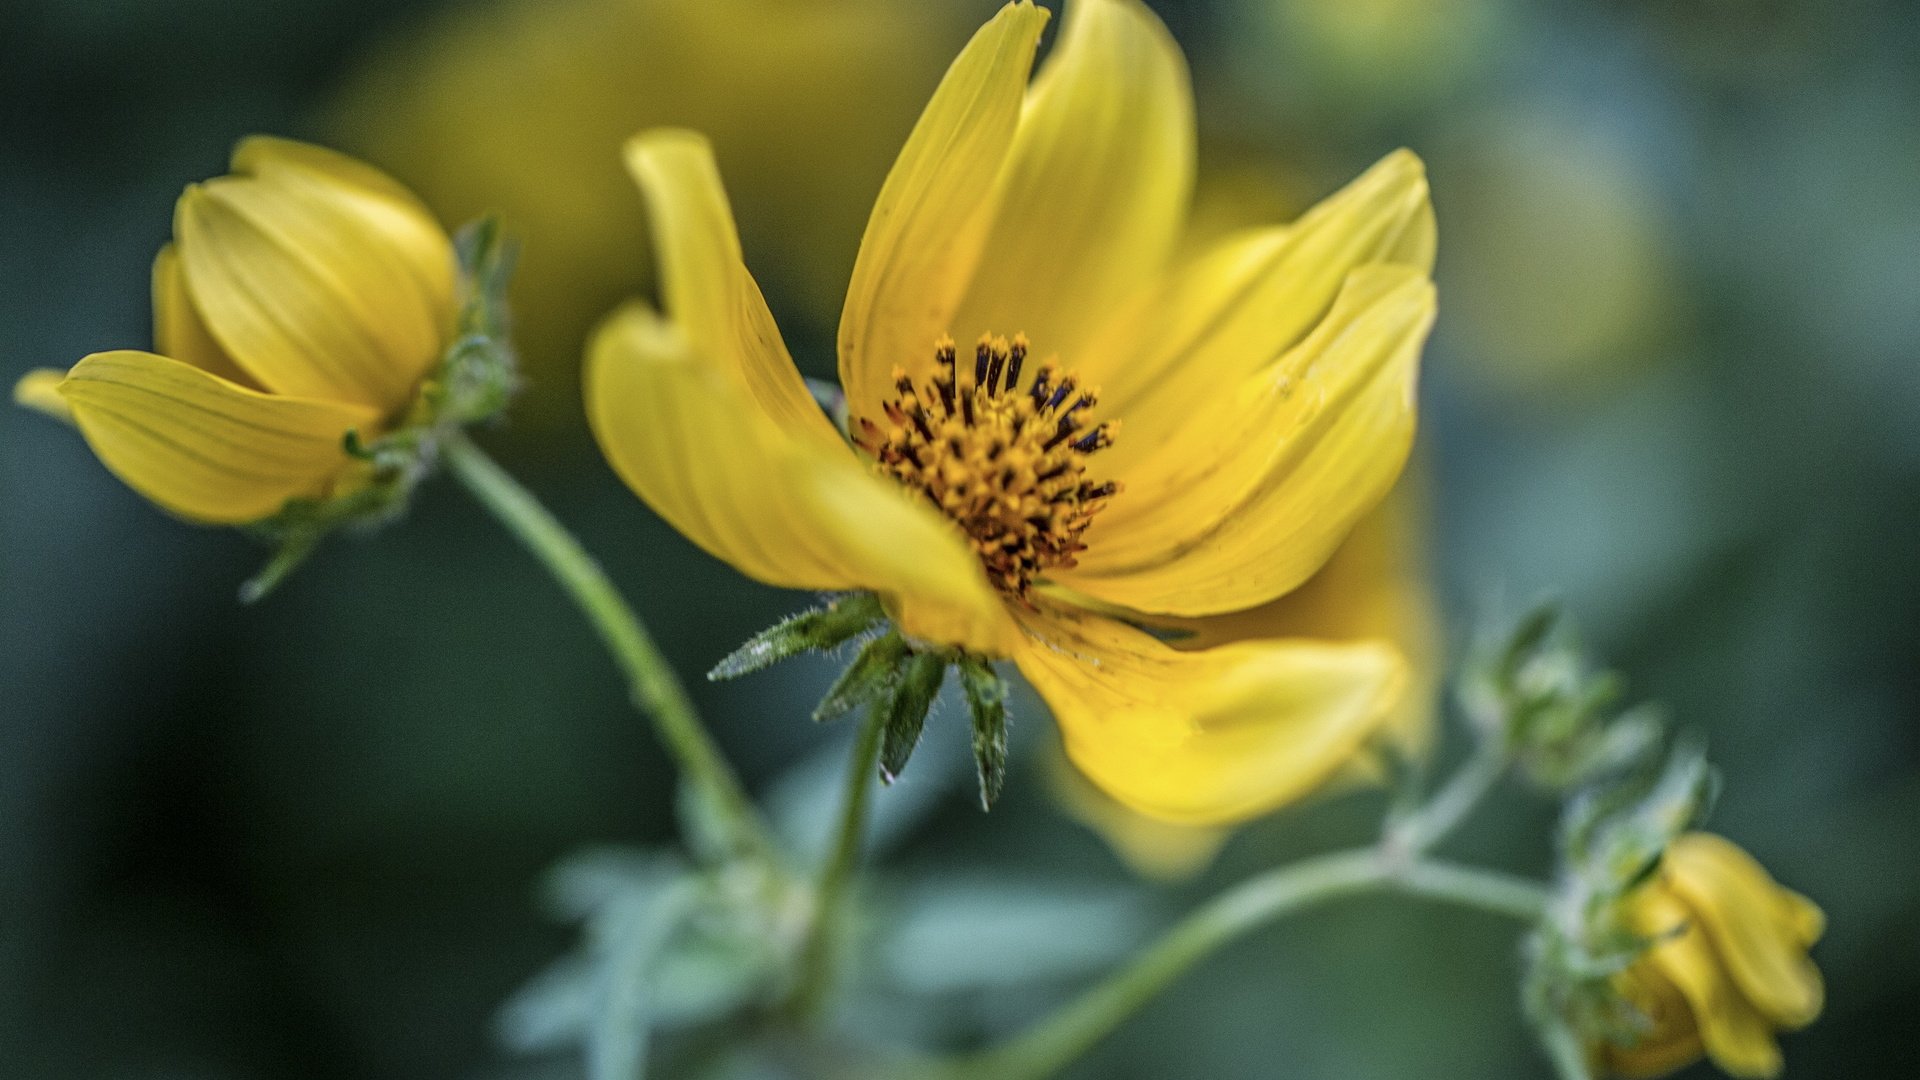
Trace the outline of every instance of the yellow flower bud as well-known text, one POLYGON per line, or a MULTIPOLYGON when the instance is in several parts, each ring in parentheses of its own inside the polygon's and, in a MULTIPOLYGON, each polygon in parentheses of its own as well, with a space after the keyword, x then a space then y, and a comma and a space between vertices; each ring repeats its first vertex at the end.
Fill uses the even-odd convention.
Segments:
POLYGON ((174 242, 160 251, 153 268, 155 352, 120 350, 91 354, 65 373, 33 371, 16 387, 16 401, 73 422, 108 468, 142 495, 174 514, 209 524, 246 524, 272 517, 292 499, 323 499, 352 490, 366 470, 345 448, 350 430, 366 441, 391 430, 411 410, 423 380, 444 354, 456 316, 457 259, 451 240, 418 200, 387 176, 355 160, 306 144, 256 136, 238 144, 231 174, 188 187, 176 206, 174 242))
POLYGON ((1778 885, 1751 856, 1727 840, 1711 834, 1688 833, 1671 842, 1656 877, 1624 898, 1621 915, 1629 929, 1653 943, 1632 965, 1615 977, 1614 987, 1644 1018, 1648 1027, 1632 1045, 1602 1045, 1596 1052, 1601 1064, 1615 1076, 1641 1077, 1665 1074, 1705 1055, 1732 1077, 1774 1077, 1783 1065, 1774 1034, 1807 1025, 1822 1011, 1824 983, 1806 952, 1822 933, 1825 917, 1810 900, 1778 885))

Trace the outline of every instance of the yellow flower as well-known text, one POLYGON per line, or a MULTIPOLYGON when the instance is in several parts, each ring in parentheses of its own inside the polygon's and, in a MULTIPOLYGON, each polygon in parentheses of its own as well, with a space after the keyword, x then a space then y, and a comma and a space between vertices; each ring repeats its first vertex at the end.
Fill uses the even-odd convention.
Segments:
POLYGON ((1778 1076, 1782 1066, 1775 1030, 1801 1028, 1816 1018, 1823 1005, 1823 982, 1806 951, 1823 933, 1824 915, 1811 901, 1778 885, 1752 857, 1724 838, 1694 832, 1677 838, 1668 848, 1657 877, 1626 898, 1628 928, 1655 944, 1616 980, 1616 988, 1649 1021, 1649 1029, 1634 1046, 1604 1046, 1599 1053, 1608 1070, 1622 1076, 1652 1076, 1667 1073, 1706 1054, 1727 1073, 1741 1078, 1778 1076))
POLYGON ((377 436, 409 408, 424 377, 442 354, 455 315, 456 257, 447 235, 410 193, 371 167, 316 146, 256 136, 237 145, 230 174, 189 187, 177 203, 173 243, 162 249, 152 268, 155 352, 119 350, 88 355, 66 373, 41 370, 27 375, 15 390, 19 402, 73 421, 108 468, 146 498, 179 516, 209 524, 243 524, 271 517, 290 499, 325 497, 355 483, 364 469, 343 448, 347 431, 377 436))
POLYGON ((1036 81, 1027 85, 1046 12, 1023 0, 1001 9, 953 63, 904 146, 872 212, 850 283, 839 334, 840 373, 859 453, 814 404, 746 267, 708 146, 687 131, 652 131, 629 144, 628 162, 648 200, 665 314, 636 303, 615 314, 594 338, 585 375, 590 421, 611 463, 642 498, 696 543, 759 581, 796 589, 876 591, 901 631, 920 642, 1012 659, 1051 706, 1074 764, 1114 799, 1161 819, 1203 824, 1245 819, 1297 798, 1335 776, 1383 725, 1405 684, 1404 663, 1390 644, 1257 639, 1182 651, 1132 624, 1154 616, 1207 617, 1259 607, 1305 583, 1395 482, 1412 443, 1417 359, 1433 317, 1434 222, 1420 161, 1399 151, 1291 226, 1249 230, 1171 266, 1193 181, 1193 106, 1184 60, 1162 26, 1137 0, 1083 0, 1036 81), (952 337, 978 343, 962 362, 952 337))

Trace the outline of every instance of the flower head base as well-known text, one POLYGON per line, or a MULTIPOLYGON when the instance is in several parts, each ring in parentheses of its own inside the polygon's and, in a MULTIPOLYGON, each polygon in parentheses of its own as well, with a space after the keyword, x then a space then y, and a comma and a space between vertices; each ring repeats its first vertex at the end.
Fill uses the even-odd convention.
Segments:
POLYGON ((1088 457, 1112 444, 1115 420, 1087 426, 1087 418, 1098 403, 1097 391, 1081 390, 1074 375, 1043 365, 1027 388, 1019 386, 1030 345, 1022 334, 1011 340, 984 336, 977 345, 969 379, 963 379, 951 337, 936 344, 934 375, 918 387, 903 368, 895 368, 895 395, 883 405, 887 427, 861 416, 855 443, 874 455, 882 470, 911 489, 922 491, 935 507, 967 535, 991 583, 1002 592, 1025 600, 1036 576, 1051 568, 1073 568, 1087 525, 1121 487, 1116 481, 1093 482, 1086 477, 1088 457))

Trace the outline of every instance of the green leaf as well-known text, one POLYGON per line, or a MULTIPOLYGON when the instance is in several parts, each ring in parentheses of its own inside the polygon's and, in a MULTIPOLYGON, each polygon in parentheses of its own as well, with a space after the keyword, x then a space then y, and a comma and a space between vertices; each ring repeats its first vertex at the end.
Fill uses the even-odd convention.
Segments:
POLYGON ((657 892, 686 876, 688 869, 683 860, 673 855, 627 847, 595 846, 570 853, 543 875, 538 889, 543 909, 555 918, 570 923, 592 918, 624 896, 657 892))
POLYGON ((1037 984, 1079 979, 1125 961, 1150 934, 1154 922, 1143 892, 1093 882, 1040 880, 1032 876, 951 872, 912 881, 899 891, 888 920, 873 932, 876 965, 890 983, 917 993, 1030 990, 1037 984))
POLYGON ((983 809, 991 809, 1003 789, 1008 755, 1008 712, 1006 706, 1007 687, 989 660, 968 655, 958 665, 962 689, 970 711, 972 724, 972 746, 977 768, 983 809))
POLYGON ((600 928, 606 948, 596 1021, 588 1036, 587 1058, 589 1080, 644 1080, 651 1031, 650 1000, 656 959, 688 916, 696 910, 699 893, 695 881, 684 879, 648 896, 630 898, 609 911, 600 928))
POLYGON ((828 691, 813 713, 813 718, 817 723, 832 720, 863 704, 884 698, 898 681, 901 669, 912 651, 900 635, 890 632, 868 643, 828 691))
POLYGON ((713 681, 730 679, 763 669, 802 652, 830 650, 866 631, 886 618, 877 597, 870 593, 857 593, 842 597, 825 606, 797 614, 756 635, 718 663, 706 676, 713 681))
POLYGON ((883 783, 892 784, 904 769, 920 739, 927 716, 943 682, 949 659, 944 653, 916 653, 906 664, 903 674, 889 699, 873 707, 888 709, 883 734, 880 761, 880 776, 883 783))
POLYGON ((1548 599, 1538 603, 1520 619, 1506 641, 1500 665, 1502 671, 1510 677, 1532 659, 1559 627, 1562 619, 1562 607, 1558 599, 1548 599))

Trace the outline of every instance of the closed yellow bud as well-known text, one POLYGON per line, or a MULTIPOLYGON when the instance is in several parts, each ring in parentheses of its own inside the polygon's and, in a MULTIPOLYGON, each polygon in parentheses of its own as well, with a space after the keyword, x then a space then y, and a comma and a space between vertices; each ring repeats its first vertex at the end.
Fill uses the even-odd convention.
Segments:
POLYGON ((1692 832, 1672 841, 1656 878, 1627 896, 1623 915, 1630 928, 1654 944, 1615 980, 1615 988, 1648 1020, 1647 1030, 1631 1046, 1607 1045, 1597 1051, 1602 1064, 1614 1075, 1637 1077, 1661 1075, 1706 1055, 1728 1074, 1739 1077, 1776 1077, 1783 1067, 1775 1032, 1801 1028, 1818 1016, 1823 1004, 1823 982, 1806 952, 1822 933, 1825 917, 1811 901, 1778 885, 1750 855, 1722 837, 1692 832))
POLYGON ((405 189, 377 170, 321 147, 257 136, 238 144, 230 174, 188 187, 176 206, 174 242, 161 250, 153 267, 154 352, 119 350, 88 355, 68 372, 33 371, 16 387, 16 401, 75 423, 105 465, 138 492, 175 515, 210 524, 245 524, 273 516, 292 498, 325 498, 351 489, 365 468, 345 451, 349 430, 371 440, 402 419, 445 349, 456 315, 457 260, 451 241, 429 212, 405 189))

